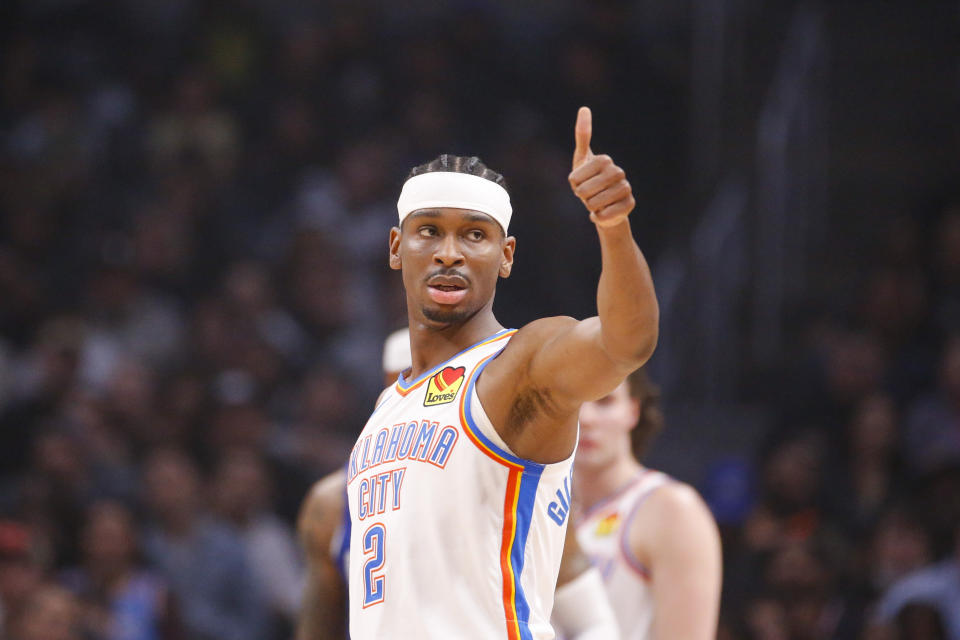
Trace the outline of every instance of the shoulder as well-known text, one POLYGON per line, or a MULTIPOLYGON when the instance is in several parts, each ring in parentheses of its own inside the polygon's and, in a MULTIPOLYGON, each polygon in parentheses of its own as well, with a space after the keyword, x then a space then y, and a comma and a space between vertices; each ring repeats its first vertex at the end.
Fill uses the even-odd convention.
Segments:
POLYGON ((520 328, 512 339, 511 344, 535 346, 541 346, 549 342, 558 336, 574 331, 580 326, 591 321, 581 321, 569 316, 552 316, 535 320, 520 328))
POLYGON ((655 488, 638 508, 630 524, 629 536, 632 546, 639 547, 652 553, 662 549, 719 539, 715 522, 709 509, 698 492, 690 485, 677 481, 669 481, 655 488))
POLYGON ((318 552, 325 554, 329 541, 340 521, 345 502, 344 490, 346 482, 344 470, 338 470, 324 477, 313 485, 302 503, 297 523, 298 532, 308 553, 318 552))
POLYGON ((548 346, 551 341, 558 336, 574 329, 580 323, 575 318, 564 316, 555 316, 535 320, 518 329, 500 355, 491 363, 491 367, 500 367, 518 369, 526 369, 531 358, 541 349, 548 346))
POLYGON ((647 502, 646 509, 649 515, 657 521, 663 523, 663 530, 670 526, 708 523, 713 524, 713 517, 706 504, 698 492, 690 485, 677 481, 670 481, 661 486, 653 492, 647 502))

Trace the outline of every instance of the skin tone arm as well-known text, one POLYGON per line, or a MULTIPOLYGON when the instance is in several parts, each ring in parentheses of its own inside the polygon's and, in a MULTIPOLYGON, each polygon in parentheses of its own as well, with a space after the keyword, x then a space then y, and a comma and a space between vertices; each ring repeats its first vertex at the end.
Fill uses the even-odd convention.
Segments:
POLYGON ((652 354, 657 341, 659 312, 649 267, 633 238, 628 216, 636 203, 624 173, 608 155, 596 155, 591 151, 592 116, 588 107, 580 108, 575 129, 576 146, 569 181, 574 192, 584 204, 597 228, 602 258, 602 269, 597 292, 598 316, 579 322, 571 318, 547 318, 530 323, 518 332, 506 350, 488 366, 478 385, 478 393, 494 424, 502 426, 501 435, 516 454, 539 462, 552 462, 568 457, 575 441, 577 409, 582 402, 602 397, 614 389, 629 373, 643 365, 652 354))
POLYGON ((641 509, 641 516, 633 519, 628 536, 633 553, 651 572, 655 616, 653 626, 653 637, 659 639, 684 638, 692 640, 712 640, 716 635, 720 596, 722 567, 720 537, 712 516, 697 492, 687 485, 676 483, 662 486, 651 495, 641 509), (656 526, 644 526, 639 523, 656 523, 656 526))
POLYGON ((298 531, 306 556, 308 568, 302 605, 296 633, 296 640, 343 640, 346 636, 345 621, 346 587, 330 553, 330 548, 337 524, 341 522, 344 505, 344 493, 345 477, 343 471, 337 471, 318 481, 313 487, 302 505, 298 520, 298 531))

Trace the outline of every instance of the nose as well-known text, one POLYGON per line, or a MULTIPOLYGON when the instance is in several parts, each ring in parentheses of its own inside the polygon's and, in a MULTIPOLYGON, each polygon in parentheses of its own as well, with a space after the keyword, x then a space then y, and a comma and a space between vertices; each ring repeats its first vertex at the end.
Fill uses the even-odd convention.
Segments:
POLYGON ((446 267, 461 266, 464 262, 464 258, 456 238, 454 234, 447 234, 438 244, 434 254, 434 263, 446 267))
POLYGON ((579 423, 582 428, 592 429, 595 425, 597 420, 597 412, 592 402, 585 402, 581 407, 579 413, 579 423))

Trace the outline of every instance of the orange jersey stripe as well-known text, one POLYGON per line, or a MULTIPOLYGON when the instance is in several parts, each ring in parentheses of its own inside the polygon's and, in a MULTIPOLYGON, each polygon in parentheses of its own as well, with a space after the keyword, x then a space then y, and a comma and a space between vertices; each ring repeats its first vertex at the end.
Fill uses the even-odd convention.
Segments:
POLYGON ((503 588, 503 602, 509 640, 520 640, 519 617, 516 610, 516 599, 515 576, 511 559, 511 551, 516 533, 516 513, 519 496, 520 478, 522 471, 517 469, 511 469, 508 479, 504 509, 504 523, 503 527, 500 559, 503 588))

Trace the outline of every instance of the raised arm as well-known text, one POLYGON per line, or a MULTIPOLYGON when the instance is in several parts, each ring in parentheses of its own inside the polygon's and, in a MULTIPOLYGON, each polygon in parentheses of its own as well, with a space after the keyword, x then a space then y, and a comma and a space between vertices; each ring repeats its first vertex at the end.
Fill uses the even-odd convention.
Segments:
MULTIPOLYGON (((598 315, 579 322, 571 318, 547 318, 533 322, 521 329, 501 356, 488 367, 488 399, 493 414, 498 414, 497 398, 510 396, 512 405, 502 412, 505 437, 511 446, 515 445, 536 459, 542 450, 535 444, 511 442, 510 435, 527 428, 514 419, 516 405, 531 404, 549 417, 534 429, 535 443, 551 439, 549 428, 567 424, 565 442, 572 442, 576 412, 582 402, 599 398, 613 390, 630 373, 644 364, 654 351, 658 334, 659 311, 650 272, 646 260, 633 238, 628 217, 635 204, 630 185, 622 169, 607 155, 594 155, 591 149, 592 117, 589 108, 581 107, 575 129, 576 146, 569 181, 574 192, 585 205, 597 229, 602 259, 602 269, 597 292, 598 315), (523 397, 524 393, 532 399, 529 403, 523 397)), ((555 457, 557 450, 543 452, 548 457, 555 457)))
POLYGON ((297 627, 296 640, 343 640, 346 636, 345 624, 346 608, 346 586, 331 555, 331 544, 335 533, 343 518, 345 475, 341 470, 327 476, 315 484, 302 505, 298 521, 298 533, 307 558, 307 574, 300 614, 297 627))
POLYGON ((657 341, 659 312, 650 271, 643 255, 633 238, 628 217, 635 204, 632 190, 623 170, 607 155, 596 155, 591 151, 592 115, 587 107, 579 109, 575 130, 575 148, 569 181, 572 189, 588 210, 597 230, 601 251, 602 269, 597 292, 597 316, 558 332, 549 345, 538 352, 534 361, 534 375, 544 377, 573 404, 599 397, 614 389, 626 375, 643 365, 652 354, 657 341), (582 365, 577 367, 556 367, 558 351, 582 365))

